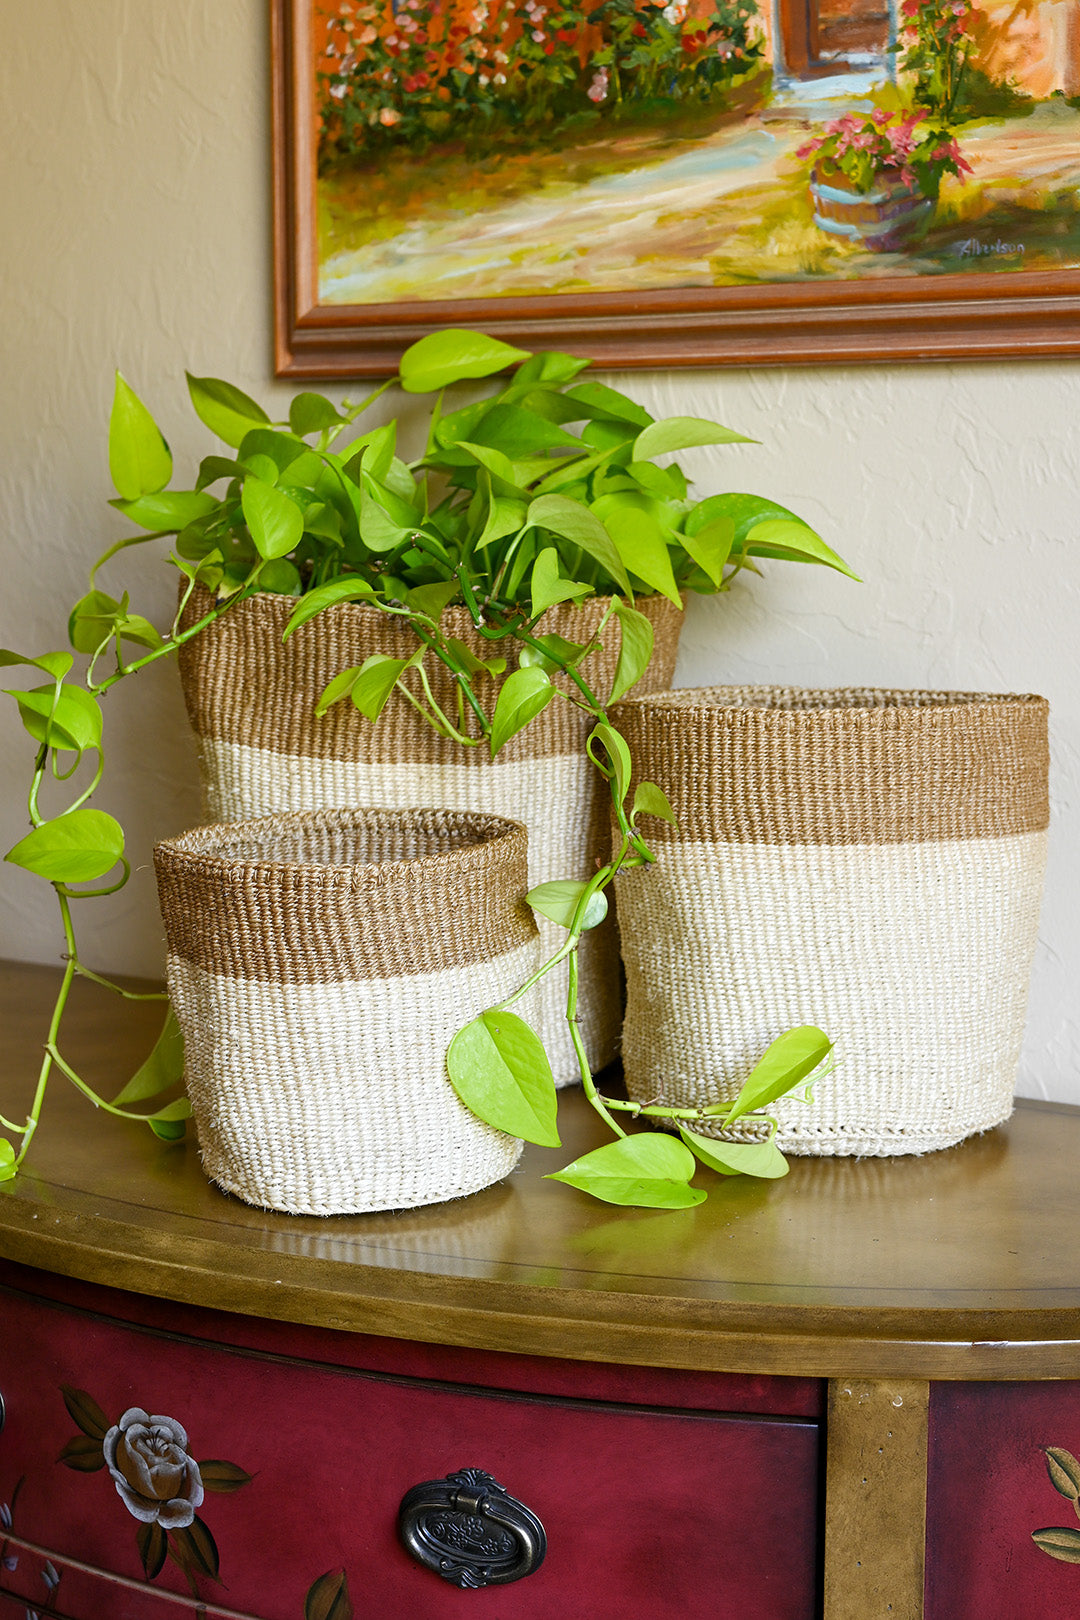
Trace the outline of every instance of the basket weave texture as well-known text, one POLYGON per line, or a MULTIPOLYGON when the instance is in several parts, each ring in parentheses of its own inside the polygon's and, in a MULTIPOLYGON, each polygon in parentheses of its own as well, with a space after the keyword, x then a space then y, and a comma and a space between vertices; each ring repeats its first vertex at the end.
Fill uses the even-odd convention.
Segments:
MULTIPOLYGON (((284 645, 280 637, 295 603, 283 596, 262 594, 249 599, 180 649, 180 669, 188 712, 199 741, 205 815, 213 821, 235 821, 281 812, 363 803, 401 809, 436 806, 510 816, 529 828, 529 883, 590 876, 609 848, 606 787, 584 753, 591 719, 569 703, 553 702, 491 760, 486 747, 469 748, 437 735, 409 703, 394 695, 374 727, 346 700, 318 718, 315 703, 334 675, 374 654, 409 656, 416 639, 400 622, 363 604, 338 604, 303 626, 284 645)), ((594 1070, 612 1059, 622 1016, 617 936, 611 919, 584 937, 579 951, 581 1032, 594 1070)), ((547 975, 532 1002, 535 1024, 560 1085, 578 1080, 578 1066, 565 1021, 566 967, 547 975)), ((654 658, 639 687, 645 691, 668 685, 673 675, 682 612, 664 598, 644 598, 637 604, 654 625, 654 658)), ((551 608, 537 630, 582 643, 591 639, 608 604, 605 598, 551 608)), ((619 649, 619 631, 613 621, 604 632, 602 645, 582 662, 582 672, 601 696, 610 691, 619 649)), ((486 659, 505 649, 478 636, 464 608, 444 613, 440 627, 486 659)), ((432 657, 425 666, 436 700, 456 715, 455 688, 447 671, 432 657)), ((539 919, 544 954, 553 954, 565 936, 556 923, 539 919)), ((210 598, 200 590, 191 598, 182 623, 190 626, 210 608, 210 598)))
MULTIPOLYGON (((1010 1114, 1042 891, 1048 818, 1047 703, 1037 696, 947 692, 721 687, 660 694, 622 703, 616 713, 640 775, 665 787, 680 824, 648 823, 656 865, 619 874, 617 894, 629 993, 622 1053, 631 1096, 697 1106, 733 1095, 765 1047, 791 1026, 816 1023, 835 1041, 835 1068, 816 1088, 813 1106, 788 1098, 773 1106, 786 1153, 883 1155, 940 1149, 1000 1122, 1010 1114)), ((752 1122, 739 1122, 732 1135, 745 1139, 761 1132, 752 1122)))
POLYGON ((513 989, 538 964, 538 935, 524 898, 527 882, 526 829, 497 817, 442 811, 393 812, 375 809, 290 814, 199 829, 157 845, 154 860, 168 943, 167 985, 185 1039, 185 1077, 205 1168, 211 1179, 248 1203, 294 1213, 325 1215, 411 1207, 466 1195, 503 1178, 517 1162, 522 1143, 481 1122, 459 1101, 445 1072, 445 1051, 458 1028, 513 989))

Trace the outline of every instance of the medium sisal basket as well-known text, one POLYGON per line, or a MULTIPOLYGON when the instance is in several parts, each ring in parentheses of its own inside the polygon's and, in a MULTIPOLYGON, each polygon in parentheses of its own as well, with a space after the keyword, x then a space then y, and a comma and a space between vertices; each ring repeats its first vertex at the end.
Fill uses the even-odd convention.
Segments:
POLYGON ((481 1122, 460 1102, 445 1072, 445 1053, 457 1029, 515 988, 538 963, 538 937, 525 897, 526 829, 497 817, 442 811, 357 810, 271 817, 251 822, 202 828, 157 845, 155 863, 167 937, 169 994, 185 1039, 185 1077, 206 1172, 214 1182, 249 1203, 294 1213, 327 1215, 423 1205, 472 1193, 506 1176, 519 1158, 522 1143, 481 1122))
MULTIPOLYGON (((631 1096, 694 1106, 733 1095, 766 1046, 791 1026, 816 1023, 835 1041, 835 1069, 815 1087, 813 1105, 787 1098, 775 1105, 783 1151, 798 1154, 897 1154, 943 1148, 1005 1120, 1011 1109, 1042 890, 1048 810, 1047 703, 1039 697, 936 692, 724 687, 665 693, 620 705, 616 713, 640 777, 659 782, 671 799, 680 824, 647 823, 656 865, 620 874, 616 888, 629 995, 622 1051, 631 1096)), ((734 1133, 751 1136, 761 1128, 746 1123, 734 1133)))
MULTIPOLYGON (((340 604, 321 613, 282 644, 282 632, 296 603, 285 595, 261 594, 246 601, 179 650, 181 674, 190 720, 199 740, 206 816, 218 822, 349 804, 376 804, 399 809, 440 806, 513 816, 529 828, 529 883, 590 877, 609 849, 607 788, 584 752, 592 720, 569 702, 553 702, 491 760, 486 747, 466 747, 439 735, 396 693, 374 726, 346 700, 317 717, 316 701, 334 675, 376 653, 406 657, 417 647, 413 634, 397 620, 361 604, 340 604)), ((583 937, 579 953, 581 1033, 594 1071, 613 1058, 622 1015, 617 935, 611 920, 583 937)), ((558 1084, 575 1082, 580 1074, 565 1019, 567 969, 563 966, 544 978, 531 1005, 558 1084)), ((654 624, 654 655, 640 688, 664 687, 672 679, 682 614, 664 598, 643 598, 637 605, 654 624)), ((582 605, 560 604, 541 619, 538 632, 586 643, 596 631, 608 601, 594 598, 582 605)), ((595 691, 604 696, 612 689, 620 636, 612 620, 598 649, 580 667, 595 691)), ((448 609, 440 625, 486 659, 505 648, 478 637, 465 609, 448 609)), ((447 713, 456 713, 455 688, 445 667, 429 656, 425 669, 437 700, 447 713)), ((539 919, 544 955, 553 954, 566 936, 556 923, 539 919)), ((183 623, 194 623, 212 604, 200 591, 189 605, 183 623)))

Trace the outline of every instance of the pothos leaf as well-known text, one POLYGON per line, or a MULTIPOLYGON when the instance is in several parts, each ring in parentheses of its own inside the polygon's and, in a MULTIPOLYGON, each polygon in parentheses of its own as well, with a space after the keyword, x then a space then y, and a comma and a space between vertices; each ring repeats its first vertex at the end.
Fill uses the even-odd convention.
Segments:
POLYGON ((126 500, 135 500, 163 489, 172 475, 172 457, 167 445, 149 411, 117 370, 109 428, 109 458, 110 474, 119 495, 126 500))
MULTIPOLYGON (((814 1026, 800 1026, 786 1032, 772 1042, 747 1078, 734 1101, 723 1115, 722 1122, 725 1127, 746 1113, 763 1108, 794 1088, 820 1065, 833 1047, 828 1035, 814 1026)), ((706 1109, 709 1114, 721 1112, 721 1105, 706 1109)))
POLYGON ((70 883, 90 880, 105 875, 122 856, 124 847, 124 833, 116 819, 104 811, 82 808, 67 813, 38 827, 8 851, 4 859, 52 882, 70 883))
POLYGON ((642 781, 636 786, 630 818, 631 824, 634 825, 638 816, 644 814, 657 817, 677 826, 677 818, 667 797, 657 784, 647 781, 642 781))
POLYGON ((354 575, 346 575, 332 580, 304 595, 291 614, 282 635, 283 641, 287 639, 301 626, 326 608, 342 602, 360 600, 371 597, 375 594, 372 587, 354 575))
POLYGON ((666 1134, 651 1133, 624 1137, 592 1151, 547 1178, 563 1182, 605 1202, 629 1207, 686 1208, 704 1202, 705 1192, 688 1184, 697 1167, 694 1156, 683 1143, 666 1134))
POLYGON ((458 381, 486 377, 515 362, 528 360, 528 353, 481 333, 460 329, 447 329, 427 335, 409 347, 402 355, 399 374, 402 388, 409 393, 433 392, 458 381))
POLYGON ((447 1071, 456 1093, 470 1110, 487 1123, 512 1135, 543 1146, 560 1146, 556 1123, 557 1099, 551 1068, 542 1044, 530 1026, 514 1013, 490 1008, 457 1032, 447 1052, 447 1071))
POLYGON ((360 668, 350 688, 350 696, 355 707, 373 723, 378 720, 397 682, 406 670, 419 664, 424 656, 425 648, 421 645, 408 659, 395 659, 385 655, 374 655, 368 658, 360 668))
POLYGON ((684 1142, 704 1164, 724 1175, 744 1174, 761 1179, 776 1179, 787 1175, 789 1167, 784 1157, 773 1141, 733 1143, 703 1136, 680 1126, 680 1134, 684 1142))
POLYGON ((620 733, 607 722, 600 722, 594 729, 587 740, 586 746, 589 757, 614 779, 619 804, 623 802, 628 792, 632 770, 632 762, 629 747, 620 733), (607 766, 597 758, 594 744, 601 744, 609 760, 607 766))
POLYGON ((183 1075, 184 1052, 183 1038, 172 1007, 168 1006, 163 1027, 150 1054, 112 1101, 117 1107, 157 1095, 179 1081, 183 1075))
POLYGON ((620 627, 620 649, 609 704, 614 703, 633 687, 645 672, 652 655, 654 640, 654 632, 650 619, 620 599, 616 604, 615 611, 620 627))
MULTIPOLYGON (((586 881, 553 880, 533 887, 526 895, 526 901, 534 910, 567 929, 571 928, 582 896, 589 885, 586 881)), ((602 890, 592 890, 579 923, 580 931, 586 931, 598 925, 606 917, 608 910, 607 898, 602 890)))
POLYGON ((6 1181, 13 1178, 16 1174, 15 1163, 16 1156, 15 1151, 11 1143, 5 1139, 0 1138, 0 1182, 6 1181))
POLYGON ((583 583, 561 578, 559 572, 558 555, 554 547, 545 547, 540 552, 533 566, 530 583, 532 616, 536 618, 554 604, 592 594, 592 587, 583 583))
POLYGON ((493 715, 490 737, 490 751, 493 758, 510 738, 520 731, 545 708, 556 695, 556 690, 545 671, 537 666, 527 666, 511 672, 506 678, 500 688, 493 715))

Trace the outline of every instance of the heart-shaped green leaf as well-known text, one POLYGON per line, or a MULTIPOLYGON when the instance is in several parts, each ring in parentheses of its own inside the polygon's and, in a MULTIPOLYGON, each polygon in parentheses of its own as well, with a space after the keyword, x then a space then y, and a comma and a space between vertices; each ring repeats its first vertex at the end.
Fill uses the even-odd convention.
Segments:
POLYGON ((461 1029, 452 1041, 447 1054, 447 1068, 454 1089, 469 1109, 485 1122, 516 1137, 545 1146, 560 1146, 556 1125, 557 1099, 551 1068, 542 1044, 530 1026, 513 1013, 493 1009, 485 1012, 461 1029))
POLYGON ((748 1077, 731 1105, 712 1105, 705 1111, 710 1114, 723 1112, 723 1124, 728 1125, 746 1113, 763 1108, 791 1090, 810 1075, 822 1063, 833 1047, 828 1035, 815 1026, 800 1026, 786 1032, 771 1043, 748 1077))
POLYGON ((729 517, 719 517, 704 525, 694 534, 679 534, 678 539, 686 552, 716 586, 722 585, 723 569, 729 558, 734 540, 735 528, 734 520, 729 517))
POLYGON ((5 648, 0 648, 0 667, 8 667, 21 666, 37 668, 47 673, 56 680, 61 680, 71 669, 74 661, 70 653, 63 651, 52 652, 34 657, 25 656, 5 648))
POLYGON ((374 655, 365 660, 350 687, 350 696, 356 708, 374 723, 380 716, 397 682, 405 671, 421 662, 425 650, 422 645, 408 659, 397 659, 384 655, 374 655))
POLYGON ((200 378, 186 373, 189 392, 195 411, 207 427, 227 444, 238 449, 252 428, 270 422, 267 414, 257 403, 235 386, 219 379, 207 377, 200 378))
POLYGON ((633 687, 645 672, 652 656, 654 641, 653 627, 647 617, 620 599, 616 604, 615 611, 620 627, 620 649, 609 704, 614 703, 633 687))
POLYGON ((502 683, 493 713, 490 737, 490 751, 493 758, 509 739, 531 722, 557 694, 545 670, 537 666, 526 666, 511 672, 502 683))
POLYGON ((123 855, 124 833, 118 822, 106 812, 80 807, 38 827, 8 851, 4 859, 52 882, 75 883, 98 878, 110 870, 123 855))
POLYGON ((619 552, 603 522, 591 511, 580 503, 558 494, 544 494, 533 500, 528 509, 528 522, 571 541, 596 561, 623 592, 631 594, 629 580, 619 552))
POLYGON ((695 1157, 684 1144, 669 1135, 656 1133, 629 1136, 607 1144, 577 1159, 561 1171, 552 1174, 547 1178, 563 1182, 606 1202, 629 1207, 686 1208, 704 1202, 705 1192, 688 1184, 696 1169, 695 1157))
POLYGON ((629 747, 620 733, 608 723, 602 721, 594 729, 587 740, 586 748, 590 758, 613 777, 620 805, 624 800, 628 791, 632 770, 632 762, 629 747), (596 754, 595 747, 601 744, 607 757, 606 762, 596 754))
POLYGON ((97 701, 85 690, 77 686, 70 687, 49 685, 23 692, 5 689, 17 702, 24 727, 37 743, 45 742, 52 748, 82 750, 100 747, 102 735, 102 713, 97 701))
POLYGON ((674 417, 653 422, 638 435, 634 447, 634 461, 640 461, 659 455, 694 447, 740 442, 750 443, 758 442, 709 420, 690 417, 674 417))
POLYGON ((304 530, 303 514, 294 501, 281 490, 250 475, 244 479, 241 498, 244 518, 256 549, 261 557, 268 560, 285 556, 299 544, 304 530))
POLYGON ((532 617, 538 617, 551 606, 557 603, 593 594, 592 587, 583 583, 561 578, 559 573, 558 554, 554 547, 545 547, 540 552, 533 566, 530 582, 532 617))
POLYGON ((677 826, 677 817, 667 797, 657 784, 649 781, 642 781, 636 786, 630 818, 631 824, 634 825, 638 816, 643 814, 657 817, 677 826))
MULTIPOLYGON (((553 880, 536 886, 527 893, 526 900, 534 910, 567 929, 571 928, 582 896, 589 886, 586 881, 564 880, 553 880)), ((579 931, 584 932, 598 925, 608 914, 608 902, 603 890, 592 890, 579 923, 579 931)))
POLYGON ((184 1054, 183 1038, 171 1005, 167 1010, 163 1027, 150 1054, 112 1101, 117 1106, 123 1106, 157 1095, 179 1081, 183 1076, 184 1054))
POLYGON ((190 523, 218 509, 221 503, 213 496, 198 491, 180 492, 161 491, 132 499, 117 500, 110 503, 133 523, 148 530, 171 532, 183 529, 190 523))
POLYGON ((172 458, 168 447, 151 414, 117 370, 109 430, 109 458, 110 474, 119 495, 126 500, 135 500, 163 489, 172 475, 172 458))
POLYGON ((746 535, 746 549, 750 555, 808 562, 828 566, 857 581, 860 577, 808 526, 796 520, 778 519, 766 519, 751 526, 746 535))
POLYGON ((773 1141, 737 1143, 716 1140, 680 1127, 680 1135, 687 1145, 704 1164, 724 1175, 744 1174, 760 1179, 776 1179, 787 1175, 789 1167, 784 1157, 773 1141))
POLYGON ((664 531, 651 513, 629 500, 621 500, 614 496, 599 503, 612 538, 627 571, 680 607, 682 603, 674 576, 671 558, 664 531))
POLYGON ((4 1138, 0 1138, 0 1183, 11 1179, 16 1175, 15 1162, 16 1155, 12 1144, 4 1138))
POLYGON ((315 432, 321 432, 346 420, 330 401, 320 394, 305 391, 294 397, 289 408, 289 423, 292 432, 301 438, 315 432))
POLYGON ((473 331, 452 328, 426 335, 407 349, 401 359, 399 374, 402 388, 409 393, 434 392, 458 381, 486 377, 512 364, 529 358, 529 352, 514 348, 498 339, 473 331))
POLYGON ((302 625, 325 609, 344 601, 362 600, 374 595, 373 588, 355 576, 345 575, 330 581, 303 596, 291 614, 283 632, 282 639, 287 639, 302 625))

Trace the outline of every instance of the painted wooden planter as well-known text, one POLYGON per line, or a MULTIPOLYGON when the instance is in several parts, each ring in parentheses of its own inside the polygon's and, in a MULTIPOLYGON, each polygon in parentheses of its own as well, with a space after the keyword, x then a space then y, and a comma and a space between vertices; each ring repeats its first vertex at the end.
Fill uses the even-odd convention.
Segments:
POLYGON ((858 191, 841 172, 814 169, 809 187, 815 225, 828 234, 856 243, 871 251, 895 251, 915 240, 928 229, 936 203, 918 187, 908 185, 898 178, 891 181, 882 177, 871 191, 858 191))

